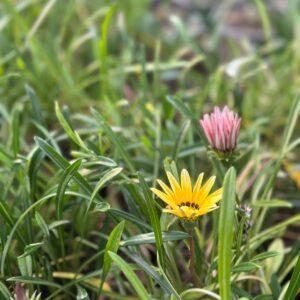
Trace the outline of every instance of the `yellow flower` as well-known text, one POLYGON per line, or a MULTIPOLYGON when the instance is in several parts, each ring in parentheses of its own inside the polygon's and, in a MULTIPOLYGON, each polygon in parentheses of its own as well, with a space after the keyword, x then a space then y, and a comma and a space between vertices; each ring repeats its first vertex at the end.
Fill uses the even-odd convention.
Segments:
POLYGON ((192 187, 190 176, 187 170, 183 169, 181 172, 181 183, 178 182, 170 172, 167 172, 167 176, 170 184, 170 188, 160 180, 157 180, 163 191, 159 190, 155 188, 151 188, 151 191, 161 199, 168 205, 163 211, 167 213, 170 213, 187 220, 193 221, 199 217, 217 208, 218 208, 217 203, 222 197, 222 188, 221 188, 210 194, 210 192, 215 181, 215 176, 209 178, 202 187, 203 173, 200 174, 193 188, 192 187))

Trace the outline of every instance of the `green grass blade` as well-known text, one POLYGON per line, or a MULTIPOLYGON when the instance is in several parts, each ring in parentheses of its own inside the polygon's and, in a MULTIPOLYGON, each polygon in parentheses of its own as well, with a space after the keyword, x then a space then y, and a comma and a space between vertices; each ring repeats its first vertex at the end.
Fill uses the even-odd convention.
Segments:
POLYGON ((29 179, 30 189, 30 193, 32 198, 35 199, 36 196, 35 196, 38 183, 38 179, 37 176, 40 165, 41 162, 44 156, 44 153, 40 148, 36 147, 28 156, 27 168, 27 172, 29 179))
POLYGON ((141 174, 139 172, 138 176, 139 180, 143 193, 146 204, 147 204, 148 212, 151 224, 153 228, 153 230, 155 237, 156 245, 159 255, 160 260, 161 258, 161 264, 164 269, 165 265, 165 255, 163 247, 163 243, 162 234, 161 228, 157 211, 152 197, 148 186, 141 174))
POLYGON ((23 283, 39 285, 48 286, 56 288, 60 288, 61 286, 58 284, 54 282, 38 278, 29 276, 14 276, 16 277, 11 277, 6 280, 9 282, 19 282, 23 283))
POLYGON ((282 155, 284 155, 285 154, 287 149, 288 149, 289 144, 292 137, 293 132, 297 123, 297 120, 299 116, 300 112, 300 96, 297 96, 292 103, 290 108, 289 115, 287 120, 286 127, 283 134, 284 140, 283 139, 282 155))
POLYGON ((92 194, 87 207, 87 208, 86 212, 87 214, 90 209, 97 194, 104 185, 110 180, 119 174, 123 169, 123 168, 118 167, 111 170, 109 170, 105 173, 104 174, 98 182, 92 194))
POLYGON ((253 203, 253 207, 265 207, 270 208, 287 207, 292 207, 292 204, 289 202, 284 200, 278 199, 273 199, 269 200, 257 200, 253 203))
POLYGON ((43 127, 45 127, 45 123, 43 118, 41 109, 39 101, 37 96, 34 90, 30 86, 26 84, 25 87, 26 92, 31 102, 32 109, 33 113, 33 117, 38 123, 43 125, 43 127))
POLYGON ((57 189, 56 206, 57 219, 60 220, 62 217, 62 208, 63 198, 65 194, 65 191, 69 182, 77 172, 79 169, 81 165, 81 160, 77 160, 72 164, 67 167, 64 171, 61 177, 61 180, 59 184, 57 189))
POLYGON ((0 214, 4 220, 5 220, 8 225, 12 227, 14 225, 14 221, 12 213, 11 214, 10 209, 6 202, 5 202, 2 200, 0 200, 0 214))
POLYGON ((1 257, 1 267, 0 265, 1 274, 4 275, 5 265, 6 260, 8 252, 10 246, 14 235, 18 228, 18 227, 21 223, 32 210, 36 207, 37 207, 46 201, 50 199, 55 195, 49 195, 40 199, 27 208, 23 213, 19 216, 10 232, 10 233, 3 248, 3 251, 1 257))
POLYGON ((260 265, 257 264, 252 262, 243 262, 233 267, 232 270, 233 273, 249 272, 256 269, 260 268, 260 265))
MULTIPOLYGON (((125 186, 126 191, 129 193, 129 194, 132 199, 137 205, 141 211, 142 212, 138 214, 140 215, 144 215, 142 216, 147 217, 148 213, 147 206, 144 200, 140 194, 138 190, 138 186, 133 183, 131 183, 125 186)), ((150 229, 151 231, 151 226, 150 229)))
MULTIPOLYGON (((79 169, 81 165, 81 160, 79 159, 65 169, 62 175, 61 180, 59 184, 57 189, 56 202, 56 214, 57 220, 61 220, 62 218, 62 205, 65 193, 67 186, 71 179, 72 179, 79 169)), ((62 227, 59 227, 59 238, 61 253, 63 261, 64 265, 65 263, 65 241, 63 229, 62 227)))
MULTIPOLYGON (((68 168, 70 165, 68 161, 63 157, 52 147, 45 141, 39 137, 35 137, 35 140, 38 145, 50 158, 56 165, 64 170, 68 168)), ((80 185, 83 190, 89 194, 92 194, 92 189, 86 180, 77 172, 76 172, 74 176, 75 181, 80 185)))
POLYGON ((55 109, 56 115, 61 125, 71 140, 84 150, 87 152, 91 152, 90 151, 84 143, 77 132, 73 130, 63 115, 61 111, 57 102, 55 102, 55 109))
POLYGON ((232 166, 226 174, 224 179, 223 192, 222 200, 220 205, 219 226, 218 255, 219 259, 218 262, 218 266, 219 274, 218 274, 221 298, 225 300, 231 300, 232 298, 230 282, 232 253, 233 235, 234 225, 235 203, 236 172, 232 166))
POLYGON ((101 27, 101 38, 99 42, 99 51, 100 59, 101 63, 104 63, 106 59, 107 55, 107 38, 109 26, 111 19, 116 9, 116 5, 111 5, 105 17, 101 27))
POLYGON ((193 289, 188 289, 184 291, 181 295, 183 300, 196 299, 212 299, 221 300, 221 298, 215 293, 207 289, 197 288, 191 288, 193 289), (204 294, 205 295, 209 296, 209 298, 203 298, 204 294))
POLYGON ((262 22, 265 38, 268 42, 271 42, 272 38, 272 28, 269 16, 268 15, 268 10, 266 5, 263 1, 259 0, 255 0, 256 5, 262 22))
MULTIPOLYGON (((285 129, 283 135, 283 141, 281 151, 278 159, 271 175, 267 183, 262 196, 262 199, 266 199, 269 192, 272 188, 274 184, 276 177, 281 165, 283 159, 289 146, 290 140, 292 136, 292 134, 295 128, 300 112, 300 98, 299 96, 294 99, 294 100, 290 108, 289 114, 285 129)), ((258 224, 261 225, 260 221, 258 224)))
POLYGON ((152 227, 146 223, 142 220, 138 218, 134 215, 130 213, 124 212, 126 211, 111 208, 111 209, 107 212, 113 216, 118 218, 127 220, 147 230, 152 230, 152 227))
POLYGON ((165 277, 161 275, 151 266, 139 256, 136 255, 126 251, 127 256, 135 262, 143 271, 154 279, 162 288, 167 294, 172 295, 178 300, 182 299, 181 298, 178 294, 176 290, 169 281, 164 278, 165 277))
POLYGON ((294 223, 299 223, 300 221, 300 214, 296 214, 298 215, 293 216, 286 220, 269 228, 266 229, 258 234, 254 236, 250 239, 250 249, 254 249, 258 247, 264 242, 267 240, 274 238, 274 236, 280 236, 280 235, 286 227, 294 223))
POLYGON ((20 136, 21 138, 20 131, 20 121, 21 107, 17 106, 13 109, 11 125, 12 139, 12 150, 14 154, 15 158, 17 155, 20 151, 20 136))
MULTIPOLYGON (((270 175, 262 195, 262 199, 267 199, 274 185, 277 175, 279 171, 283 160, 289 148, 289 144, 299 116, 300 112, 300 96, 297 96, 294 100, 290 108, 289 113, 288 119, 286 125, 283 135, 283 141, 281 150, 279 156, 273 169, 270 175)), ((258 234, 263 224, 267 210, 267 208, 263 208, 255 227, 255 233, 258 234)))
MULTIPOLYGON (((13 217, 13 215, 10 209, 7 204, 7 203, 2 200, 0 200, 0 216, 5 220, 6 224, 9 227, 13 228, 15 223, 15 221, 13 217)), ((17 234, 19 239, 25 244, 25 240, 22 234, 19 230, 17 230, 17 234)))
POLYGON ((109 125, 103 117, 99 112, 93 109, 91 110, 97 121, 104 130, 112 144, 115 146, 120 155, 123 159, 131 172, 135 173, 135 168, 133 163, 131 159, 119 137, 115 134, 109 125))
POLYGON ((149 300, 151 299, 144 287, 137 276, 133 271, 129 265, 119 256, 113 252, 109 252, 109 254, 112 259, 118 266, 122 271, 126 277, 130 282, 134 288, 138 295, 140 300, 149 300))
POLYGON ((279 255, 279 252, 275 251, 269 251, 267 252, 261 253, 255 256, 251 259, 252 262, 264 260, 268 258, 274 257, 279 255))
POLYGON ((111 257, 109 253, 116 253, 118 250, 121 239, 122 234, 125 226, 125 221, 123 221, 117 225, 113 230, 110 235, 107 242, 105 249, 103 264, 103 268, 102 272, 101 283, 98 295, 100 295, 106 278, 111 267, 112 262, 111 257))
POLYGON ((38 225, 46 238, 49 238, 50 236, 49 228, 43 217, 36 211, 35 214, 35 219, 38 225))
POLYGON ((191 122, 190 120, 186 120, 183 124, 181 128, 177 138, 175 142, 174 148, 173 149, 172 160, 175 161, 177 160, 180 149, 185 138, 189 128, 190 128, 191 122))
POLYGON ((298 259, 296 265, 292 274, 292 276, 286 292, 284 298, 284 300, 292 300, 296 299, 296 295, 300 287, 300 256, 299 254, 298 259))
POLYGON ((11 296, 11 295, 8 289, 2 282, 1 280, 0 283, 0 293, 2 296, 0 297, 3 297, 3 300, 8 300, 12 299, 11 296))
POLYGON ((189 119, 193 119, 194 117, 193 113, 191 111, 188 106, 184 103, 178 98, 174 96, 169 96, 171 95, 167 96, 167 101, 173 106, 184 116, 189 119))
POLYGON ((0 162, 1 162, 9 168, 11 168, 13 164, 13 159, 14 159, 12 155, 9 154, 4 147, 0 144, 0 162))

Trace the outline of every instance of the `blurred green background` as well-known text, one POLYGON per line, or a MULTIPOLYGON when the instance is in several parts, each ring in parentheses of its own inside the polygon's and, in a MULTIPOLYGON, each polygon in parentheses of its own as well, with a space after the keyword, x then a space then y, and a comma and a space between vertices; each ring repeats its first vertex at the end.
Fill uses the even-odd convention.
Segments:
POLYGON ((74 108, 77 112, 90 106, 101 107, 110 110, 111 103, 127 99, 132 107, 143 101, 151 101, 154 105, 165 102, 166 93, 179 94, 200 112, 204 102, 235 102, 244 116, 250 119, 254 116, 277 117, 278 126, 284 121, 281 117, 287 109, 299 86, 299 75, 300 17, 298 1, 194 1, 190 0, 174 1, 127 0, 111 2, 107 1, 86 1, 82 0, 46 1, 30 0, 22 1, 0 0, 0 91, 1 103, 10 108, 17 102, 26 103, 24 85, 29 84, 36 91, 49 120, 53 114, 53 101, 57 100, 74 108))

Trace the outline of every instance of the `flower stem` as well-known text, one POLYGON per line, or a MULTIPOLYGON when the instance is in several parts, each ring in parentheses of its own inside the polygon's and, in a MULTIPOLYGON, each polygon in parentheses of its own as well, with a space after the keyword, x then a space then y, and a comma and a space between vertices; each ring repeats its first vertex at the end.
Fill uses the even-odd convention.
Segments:
POLYGON ((189 237, 190 262, 190 267, 189 265, 190 273, 192 278, 193 284, 194 282, 195 287, 199 287, 199 282, 195 272, 195 247, 193 233, 193 229, 192 227, 189 231, 190 236, 189 237))

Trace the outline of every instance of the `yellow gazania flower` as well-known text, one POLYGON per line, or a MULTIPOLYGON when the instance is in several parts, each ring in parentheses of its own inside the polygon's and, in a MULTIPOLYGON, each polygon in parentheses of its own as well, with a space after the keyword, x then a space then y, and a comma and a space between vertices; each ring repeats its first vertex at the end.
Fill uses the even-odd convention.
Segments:
POLYGON ((215 181, 215 176, 209 178, 202 187, 203 173, 200 174, 193 188, 192 187, 190 176, 187 170, 183 169, 181 172, 181 183, 178 182, 170 172, 167 172, 167 176, 170 184, 170 188, 160 180, 157 180, 163 191, 159 190, 155 188, 151 188, 151 191, 161 199, 168 205, 163 211, 167 213, 170 213, 187 220, 193 221, 199 217, 217 208, 218 208, 217 203, 222 197, 222 188, 221 188, 210 194, 210 192, 215 181))

